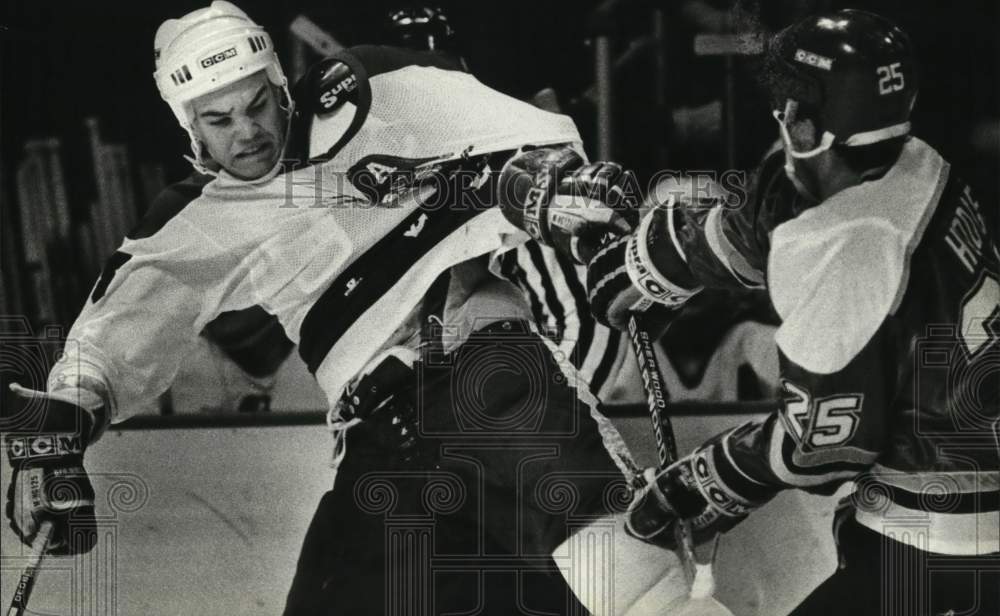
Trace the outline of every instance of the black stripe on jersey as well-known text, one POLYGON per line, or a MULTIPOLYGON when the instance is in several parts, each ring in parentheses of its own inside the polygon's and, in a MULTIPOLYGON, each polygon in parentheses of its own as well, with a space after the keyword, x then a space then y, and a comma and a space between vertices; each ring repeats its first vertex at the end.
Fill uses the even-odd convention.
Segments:
MULTIPOLYGON (((560 252, 556 252, 555 256, 565 282, 573 297, 579 326, 571 360, 575 367, 581 368, 584 363, 593 343, 595 322, 590 312, 586 291, 580 281, 574 264, 571 259, 560 252)), ((599 382, 591 385, 596 389, 600 387, 599 382)))
MULTIPOLYGON (((781 446, 782 457, 787 469, 796 475, 809 476, 817 476, 848 471, 854 471, 860 473, 868 469, 871 465, 852 462, 837 462, 805 467, 798 465, 793 462, 793 454, 796 447, 796 444, 791 434, 786 433, 781 446)), ((838 484, 842 480, 837 480, 838 484)))
MULTIPOLYGON (((496 189, 496 174, 491 174, 488 181, 471 193, 449 184, 445 187, 452 199, 442 204, 439 192, 418 207, 391 231, 348 266, 332 283, 309 310, 301 326, 299 352, 310 371, 314 373, 340 338, 379 300, 410 271, 414 264, 453 232, 488 209, 482 206, 491 202, 496 189), (419 229, 415 237, 412 232, 419 229)), ((458 168, 466 170, 480 168, 485 162, 493 169, 499 169, 515 152, 506 151, 459 161, 458 168)))
POLYGON ((603 350, 601 359, 591 378, 591 386, 594 394, 598 395, 609 375, 617 358, 622 332, 616 329, 609 328, 608 341, 603 350))
POLYGON ((539 325, 545 323, 545 314, 543 305, 533 287, 528 283, 526 274, 517 260, 517 251, 511 251, 505 254, 503 258, 507 263, 503 272, 504 276, 516 283, 523 293, 527 295, 531 310, 534 322, 539 325))
POLYGON ((108 258, 102 271, 101 275, 92 292, 90 297, 91 303, 96 303, 105 295, 108 288, 115 275, 120 268, 132 258, 132 254, 117 251, 108 258))
POLYGON ((863 498, 867 500, 870 495, 885 495, 894 503, 906 508, 934 513, 966 514, 996 511, 1000 510, 1000 491, 992 491, 942 494, 936 491, 923 494, 915 493, 905 489, 882 482, 869 476, 857 480, 855 492, 852 496, 855 501, 863 498))
MULTIPOLYGON (((537 271, 542 283, 546 307, 555 320, 555 329, 554 336, 549 335, 557 344, 562 342, 565 331, 565 311, 559 299, 552 280, 552 276, 547 267, 545 259, 537 243, 529 242, 526 246, 532 263, 537 271)), ((544 321, 538 324, 548 326, 544 321)), ((553 333, 546 331, 546 335, 553 333)))

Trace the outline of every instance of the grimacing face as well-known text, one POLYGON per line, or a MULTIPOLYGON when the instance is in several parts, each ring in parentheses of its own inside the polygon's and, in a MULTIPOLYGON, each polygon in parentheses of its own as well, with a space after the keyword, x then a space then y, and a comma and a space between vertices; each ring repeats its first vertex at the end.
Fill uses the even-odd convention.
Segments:
POLYGON ((222 88, 204 95, 192 101, 193 129, 208 156, 235 177, 244 180, 258 179, 268 173, 278 161, 283 148, 288 117, 280 104, 280 90, 269 81, 265 72, 261 71, 248 76, 222 88))

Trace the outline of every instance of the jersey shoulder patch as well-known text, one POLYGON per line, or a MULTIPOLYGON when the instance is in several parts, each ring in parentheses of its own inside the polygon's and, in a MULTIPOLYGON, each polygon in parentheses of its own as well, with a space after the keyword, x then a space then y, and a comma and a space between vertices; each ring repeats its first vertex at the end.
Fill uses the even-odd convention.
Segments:
POLYGON ((936 208, 948 176, 948 166, 934 150, 914 138, 895 167, 881 179, 849 188, 775 228, 768 263, 768 286, 774 307, 783 321, 775 337, 780 349, 795 363, 812 372, 825 375, 841 370, 861 351, 882 324, 896 309, 908 283, 910 258, 936 208))

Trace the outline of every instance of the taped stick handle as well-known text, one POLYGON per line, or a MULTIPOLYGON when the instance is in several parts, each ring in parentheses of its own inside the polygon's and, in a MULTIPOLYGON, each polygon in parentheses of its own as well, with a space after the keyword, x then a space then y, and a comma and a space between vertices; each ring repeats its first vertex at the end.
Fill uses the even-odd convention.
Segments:
POLYGON ((24 616, 32 590, 39 573, 39 567, 45 555, 53 530, 53 522, 46 520, 41 523, 32 544, 28 562, 23 571, 14 592, 7 616, 24 616))

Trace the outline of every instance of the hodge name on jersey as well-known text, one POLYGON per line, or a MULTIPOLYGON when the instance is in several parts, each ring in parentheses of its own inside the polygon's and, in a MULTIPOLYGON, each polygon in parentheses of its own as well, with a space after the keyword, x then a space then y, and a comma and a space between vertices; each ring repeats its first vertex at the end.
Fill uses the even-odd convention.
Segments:
POLYGON ((714 461, 729 483, 721 494, 737 502, 776 488, 795 487, 827 493, 849 479, 857 483, 853 499, 857 522, 879 532, 893 532, 893 521, 918 521, 921 532, 900 533, 896 540, 938 553, 981 554, 999 551, 1000 440, 998 342, 1000 335, 1000 257, 995 237, 995 212, 981 206, 972 190, 934 149, 915 137, 906 143, 899 159, 883 177, 842 190, 819 205, 806 208, 783 171, 783 153, 776 153, 763 163, 749 201, 741 207, 680 210, 686 221, 680 240, 693 270, 707 286, 766 287, 782 323, 776 333, 783 389, 781 409, 765 421, 740 427, 723 436, 724 455, 714 461))

